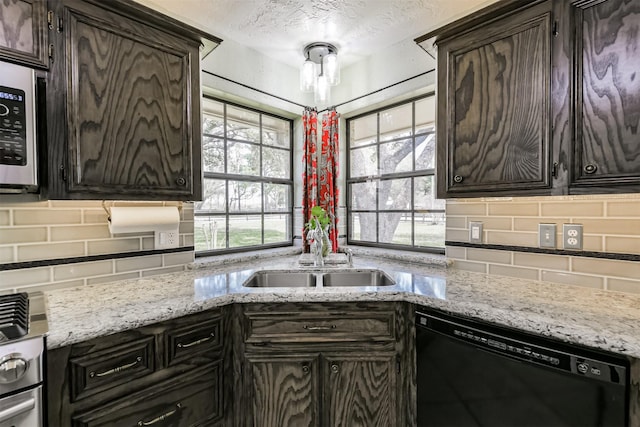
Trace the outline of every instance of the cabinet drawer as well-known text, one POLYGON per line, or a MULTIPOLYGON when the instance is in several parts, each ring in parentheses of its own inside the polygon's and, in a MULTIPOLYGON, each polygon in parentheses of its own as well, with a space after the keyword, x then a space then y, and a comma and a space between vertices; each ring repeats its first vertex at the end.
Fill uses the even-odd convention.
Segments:
POLYGON ((287 342, 350 341, 395 341, 394 318, 394 312, 390 311, 377 312, 347 313, 334 314, 322 312, 314 313, 276 313, 272 314, 258 313, 247 313, 248 326, 246 343, 267 341, 276 342, 287 342))
POLYGON ((220 317, 170 330, 166 332, 167 336, 168 366, 187 360, 208 351, 207 357, 218 358, 216 354, 209 353, 221 347, 222 343, 221 332, 222 334, 222 320, 220 317))
POLYGON ((182 426, 209 425, 215 420, 220 419, 222 407, 219 390, 221 383, 221 367, 219 362, 193 371, 188 374, 157 385, 150 389, 136 393, 109 404, 84 413, 73 416, 73 425, 79 427, 134 426, 182 426))
POLYGON ((69 361, 71 376, 71 401, 75 401, 150 374, 154 371, 154 337, 146 337, 100 351, 93 352, 80 357, 74 358, 69 361))

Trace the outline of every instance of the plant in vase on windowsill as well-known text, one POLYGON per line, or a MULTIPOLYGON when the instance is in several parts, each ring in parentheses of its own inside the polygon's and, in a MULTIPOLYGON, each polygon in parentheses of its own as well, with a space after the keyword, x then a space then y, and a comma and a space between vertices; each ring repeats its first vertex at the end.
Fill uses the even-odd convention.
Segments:
POLYGON ((320 244, 321 246, 321 254, 324 259, 329 254, 330 250, 330 246, 328 230, 330 223, 330 219, 325 209, 319 206, 314 206, 311 210, 311 219, 305 224, 305 228, 307 231, 307 239, 309 242, 313 241, 312 247, 317 249, 320 244))

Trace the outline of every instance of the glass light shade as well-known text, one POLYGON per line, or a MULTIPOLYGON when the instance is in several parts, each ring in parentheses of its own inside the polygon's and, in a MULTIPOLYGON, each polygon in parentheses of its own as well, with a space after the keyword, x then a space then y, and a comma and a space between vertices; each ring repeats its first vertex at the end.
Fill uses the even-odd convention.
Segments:
POLYGON ((327 77, 329 85, 334 86, 340 83, 340 69, 337 54, 331 53, 323 57, 323 63, 324 73, 327 77))
POLYGON ((330 101, 330 86, 328 82, 327 76, 323 75, 318 76, 314 99, 316 104, 321 105, 327 105, 330 101))
POLYGON ((301 67, 300 72, 300 90, 304 92, 311 92, 315 90, 316 84, 317 74, 316 69, 316 65, 314 62, 307 58, 301 67))

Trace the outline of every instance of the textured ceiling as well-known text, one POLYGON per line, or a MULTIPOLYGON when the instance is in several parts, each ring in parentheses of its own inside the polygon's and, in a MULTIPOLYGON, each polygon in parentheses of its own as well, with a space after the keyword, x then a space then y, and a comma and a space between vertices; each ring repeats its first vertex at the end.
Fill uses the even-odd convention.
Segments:
POLYGON ((238 43, 255 49, 272 58, 297 67, 303 60, 302 50, 306 44, 318 41, 328 42, 336 45, 343 66, 368 56, 378 50, 408 39, 413 39, 436 27, 488 4, 496 0, 324 0, 320 1, 298 0, 136 0, 142 3, 207 31, 223 39, 230 39, 238 43))

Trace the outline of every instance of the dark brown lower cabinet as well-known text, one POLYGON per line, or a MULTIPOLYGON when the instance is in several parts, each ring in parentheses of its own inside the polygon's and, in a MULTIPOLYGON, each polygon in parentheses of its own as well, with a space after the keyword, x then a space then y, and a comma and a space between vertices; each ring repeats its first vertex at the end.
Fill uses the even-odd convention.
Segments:
POLYGON ((226 324, 230 307, 224 307, 178 318, 54 349, 47 351, 47 425, 53 427, 118 427, 122 426, 185 427, 228 425, 224 413, 232 413, 227 407, 233 403, 224 396, 230 394, 224 387, 232 388, 230 359, 226 324))
POLYGON ((151 388, 125 397, 117 401, 96 408, 88 412, 73 416, 73 427, 138 426, 198 426, 213 425, 214 421, 220 418, 221 410, 219 391, 221 384, 221 364, 217 363, 194 371, 151 388))
POLYGON ((343 354, 275 355, 270 356, 250 355, 246 356, 247 378, 253 418, 248 424, 255 426, 342 426, 348 427, 396 426, 398 399, 396 381, 395 354, 379 354, 354 351, 343 354))
POLYGON ((414 425, 414 405, 415 385, 411 377, 413 370, 412 324, 406 303, 363 303, 342 303, 248 304, 243 307, 241 327, 243 337, 235 337, 240 342, 235 351, 245 354, 237 371, 242 372, 243 383, 241 389, 236 391, 236 399, 241 410, 236 411, 237 426, 255 427, 390 427, 414 425))

